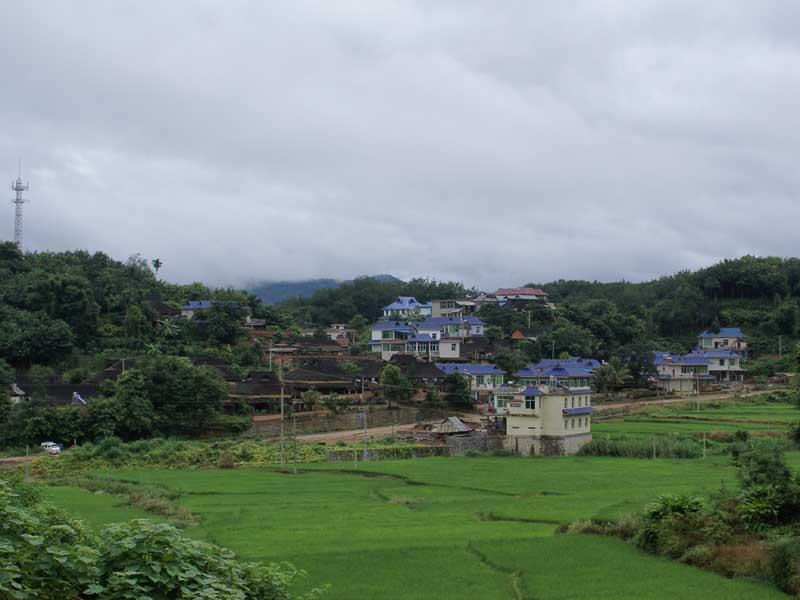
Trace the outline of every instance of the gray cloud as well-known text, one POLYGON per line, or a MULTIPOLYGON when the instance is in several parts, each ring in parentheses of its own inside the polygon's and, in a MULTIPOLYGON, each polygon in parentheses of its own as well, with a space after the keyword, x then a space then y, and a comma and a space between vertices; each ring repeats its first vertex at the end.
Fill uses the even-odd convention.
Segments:
MULTIPOLYGON (((4 5, 7 28, 0 42, 0 70, 5 74, 0 103, 0 163, 11 177, 19 154, 33 186, 24 213, 28 249, 88 248, 123 258, 135 252, 163 259, 169 280, 240 284, 247 280, 388 273, 458 279, 487 288, 562 277, 637 280, 746 253, 797 255, 794 231, 798 217, 800 101, 800 9, 792 2, 585 1, 553 6, 524 2, 357 3, 289 2, 34 2, 13 0, 4 5)), ((2 234, 11 236, 13 211, 8 204, 2 234)))

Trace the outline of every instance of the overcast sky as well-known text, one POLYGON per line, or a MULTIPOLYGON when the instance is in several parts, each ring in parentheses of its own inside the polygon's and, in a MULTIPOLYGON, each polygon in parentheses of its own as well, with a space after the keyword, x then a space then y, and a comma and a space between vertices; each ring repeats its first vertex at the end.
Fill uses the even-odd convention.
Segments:
MULTIPOLYGON (((173 281, 236 285, 255 279, 343 278, 375 273, 455 279, 486 288, 562 278, 639 280, 744 254, 797 256, 800 201, 800 2, 638 1, 505 2, 456 0, 439 2, 121 1, 5 0, 0 41, 0 172, 10 182, 21 154, 32 203, 24 206, 25 247, 30 250, 100 249, 121 260, 135 253, 164 261, 163 276, 173 281)), ((6 202, 0 222, 0 239, 13 235, 13 206, 6 202)))

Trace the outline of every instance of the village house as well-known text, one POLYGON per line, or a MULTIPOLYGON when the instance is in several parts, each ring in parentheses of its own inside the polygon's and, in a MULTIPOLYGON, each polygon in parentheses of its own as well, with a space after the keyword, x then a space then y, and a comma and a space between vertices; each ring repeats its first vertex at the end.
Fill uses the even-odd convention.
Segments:
POLYGON ((188 319, 192 319, 197 311, 202 310, 208 310, 213 306, 213 301, 207 300, 189 300, 186 304, 182 305, 180 311, 181 317, 188 319))
POLYGON ((533 329, 521 327, 514 330, 511 335, 510 338, 515 341, 529 340, 530 341, 535 341, 539 338, 536 333, 533 329))
POLYGON ((680 355, 663 352, 656 352, 654 362, 657 373, 657 384, 659 389, 669 393, 685 394, 690 393, 698 393, 711 382, 712 377, 709 373, 709 358, 698 355, 680 355))
POLYGON ((350 328, 345 324, 333 324, 324 330, 326 335, 333 341, 344 346, 348 346, 356 342, 358 332, 356 329, 350 328))
POLYGON ((740 328, 731 327, 721 328, 719 332, 703 331, 698 337, 698 348, 702 350, 730 350, 747 358, 747 345, 745 337, 740 328))
POLYGON ((595 411, 591 404, 592 391, 589 385, 589 373, 583 367, 559 366, 537 370, 537 383, 533 385, 523 383, 518 386, 506 386, 495 389, 490 414, 495 415, 495 426, 505 437, 504 444, 507 449, 521 455, 556 455, 575 454, 582 446, 591 441, 591 416, 595 411))
POLYGON ((459 317, 471 315, 476 312, 476 302, 469 300, 446 299, 448 300, 431 300, 431 316, 436 317, 459 317))
POLYGON ((537 288, 525 287, 520 288, 502 288, 497 290, 494 295, 500 303, 528 303, 535 302, 548 304, 548 295, 542 290, 537 288))
POLYGON ((393 302, 383 308, 383 317, 386 319, 399 320, 407 318, 411 314, 415 312, 423 313, 424 304, 417 301, 415 297, 401 296, 396 298, 393 302))
POLYGON ((502 369, 492 364, 468 363, 436 363, 437 368, 447 374, 455 373, 459 373, 467 377, 470 384, 470 389, 474 400, 479 401, 484 398, 491 396, 496 388, 501 387, 504 383, 504 373, 502 369))
POLYGON ((514 373, 514 377, 518 378, 521 385, 532 386, 542 383, 545 373, 554 373, 553 369, 560 369, 560 372, 568 373, 568 377, 571 381, 578 378, 579 387, 589 387, 594 371, 600 367, 601 363, 595 359, 588 359, 580 357, 569 357, 561 359, 543 359, 534 365, 530 365, 514 373))
POLYGON ((484 324, 478 317, 433 317, 418 323, 398 321, 380 321, 372 325, 370 347, 372 352, 380 352, 383 360, 389 360, 394 354, 403 353, 414 355, 428 360, 441 359, 459 360, 461 356, 461 347, 465 339, 481 336, 484 330, 484 324))
POLYGON ((741 357, 736 351, 728 349, 716 349, 714 350, 694 350, 689 356, 700 356, 708 359, 708 374, 712 376, 714 383, 725 385, 743 382, 744 370, 740 365, 741 357))

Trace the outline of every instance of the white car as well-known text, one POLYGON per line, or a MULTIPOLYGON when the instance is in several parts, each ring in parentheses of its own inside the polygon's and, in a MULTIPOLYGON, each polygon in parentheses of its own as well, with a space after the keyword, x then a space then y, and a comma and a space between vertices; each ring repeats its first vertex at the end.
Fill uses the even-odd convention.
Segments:
POLYGON ((40 444, 40 445, 43 450, 49 454, 53 455, 58 454, 62 451, 62 446, 53 442, 44 442, 40 444))

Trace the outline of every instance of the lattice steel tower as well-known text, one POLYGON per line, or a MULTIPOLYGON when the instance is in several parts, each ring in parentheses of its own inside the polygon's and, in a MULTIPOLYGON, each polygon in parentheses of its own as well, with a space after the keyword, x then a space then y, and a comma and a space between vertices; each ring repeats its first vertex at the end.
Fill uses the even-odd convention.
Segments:
POLYGON ((21 159, 18 164, 18 176, 16 180, 11 183, 11 190, 16 193, 16 198, 12 201, 15 205, 15 219, 14 240, 18 247, 22 250, 22 206, 27 200, 23 198, 23 192, 29 190, 29 183, 23 183, 21 176, 21 159))

